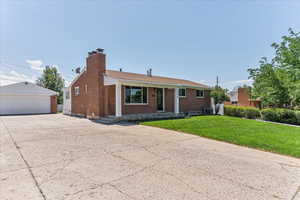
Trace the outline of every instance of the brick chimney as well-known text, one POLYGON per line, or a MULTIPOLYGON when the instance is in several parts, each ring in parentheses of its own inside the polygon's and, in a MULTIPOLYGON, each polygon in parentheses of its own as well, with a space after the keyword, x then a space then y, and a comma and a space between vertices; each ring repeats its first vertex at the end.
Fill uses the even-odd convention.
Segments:
POLYGON ((103 74, 105 73, 106 69, 106 56, 103 52, 103 49, 96 49, 96 51, 89 52, 86 61, 87 67, 86 71, 87 79, 87 97, 88 95, 87 102, 87 118, 94 119, 105 116, 104 115, 104 79, 103 74))

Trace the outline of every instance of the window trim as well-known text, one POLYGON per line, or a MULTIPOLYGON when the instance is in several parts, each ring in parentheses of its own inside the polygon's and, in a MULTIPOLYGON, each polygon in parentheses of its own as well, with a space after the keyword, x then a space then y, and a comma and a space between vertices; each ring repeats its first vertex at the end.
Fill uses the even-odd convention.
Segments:
POLYGON ((205 98, 205 90, 201 90, 197 89, 196 92, 196 98, 205 98), (197 96, 197 91, 203 91, 203 96, 197 96))
POLYGON ((179 88, 178 95, 179 98, 186 98, 187 96, 187 92, 186 94, 187 90, 186 88, 179 88), (180 96, 180 89, 186 90, 185 91, 185 96, 180 96))
MULTIPOLYGON (((124 86, 124 105, 148 105, 149 101, 149 95, 148 97, 149 92, 148 87, 138 86, 124 86), (135 87, 146 88, 147 92, 147 103, 127 103, 126 100, 126 87, 135 87)), ((143 98, 143 93, 142 96, 143 98)))
POLYGON ((80 94, 80 87, 79 86, 75 86, 74 89, 74 94, 75 96, 79 96, 80 94), (76 91, 76 90, 78 89, 78 95, 76 91))

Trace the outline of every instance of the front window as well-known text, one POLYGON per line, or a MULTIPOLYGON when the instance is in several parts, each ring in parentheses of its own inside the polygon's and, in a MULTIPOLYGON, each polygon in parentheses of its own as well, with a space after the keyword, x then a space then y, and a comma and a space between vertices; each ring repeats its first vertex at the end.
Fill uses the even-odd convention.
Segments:
POLYGON ((205 97, 204 96, 204 90, 196 90, 196 97, 201 98, 205 97))
POLYGON ((146 104, 147 102, 147 88, 145 87, 136 87, 126 86, 125 89, 125 103, 128 104, 146 104))
POLYGON ((179 90, 179 97, 186 97, 186 89, 184 88, 182 89, 181 87, 179 90))

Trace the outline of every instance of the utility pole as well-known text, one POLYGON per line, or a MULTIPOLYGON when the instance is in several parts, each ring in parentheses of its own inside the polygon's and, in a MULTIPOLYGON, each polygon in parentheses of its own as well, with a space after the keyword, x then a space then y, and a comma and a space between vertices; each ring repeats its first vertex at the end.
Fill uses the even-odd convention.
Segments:
POLYGON ((218 88, 219 84, 219 77, 217 75, 216 80, 216 85, 218 88))

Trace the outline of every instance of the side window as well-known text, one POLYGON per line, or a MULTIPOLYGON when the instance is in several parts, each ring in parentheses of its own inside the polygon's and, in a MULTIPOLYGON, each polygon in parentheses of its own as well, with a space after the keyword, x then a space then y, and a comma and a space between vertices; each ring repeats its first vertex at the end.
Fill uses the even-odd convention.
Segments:
POLYGON ((74 88, 75 91, 74 92, 75 96, 78 96, 80 94, 80 90, 79 86, 78 86, 74 88))
POLYGON ((179 91, 179 97, 186 97, 186 89, 184 88, 180 88, 179 91))
POLYGON ((204 96, 204 90, 196 90, 196 97, 201 98, 205 97, 204 96))

